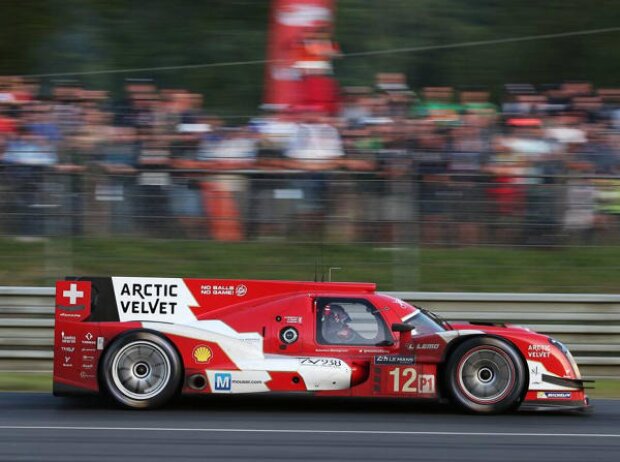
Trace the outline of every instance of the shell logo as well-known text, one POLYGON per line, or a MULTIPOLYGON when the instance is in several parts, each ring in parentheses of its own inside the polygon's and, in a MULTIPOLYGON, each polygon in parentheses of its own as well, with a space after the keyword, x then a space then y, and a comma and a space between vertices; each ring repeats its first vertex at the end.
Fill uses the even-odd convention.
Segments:
POLYGON ((213 355, 212 350, 208 346, 204 345, 200 345, 195 347, 192 354, 196 362, 201 363, 208 363, 213 355))

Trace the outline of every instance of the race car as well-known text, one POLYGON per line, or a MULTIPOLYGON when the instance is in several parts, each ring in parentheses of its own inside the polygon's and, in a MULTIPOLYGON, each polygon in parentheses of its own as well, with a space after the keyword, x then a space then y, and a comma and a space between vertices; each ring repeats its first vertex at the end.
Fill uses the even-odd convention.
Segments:
POLYGON ((146 409, 162 406, 178 394, 210 394, 308 392, 317 396, 372 397, 448 401, 466 411, 478 413, 501 413, 519 408, 542 409, 586 409, 589 403, 577 364, 563 343, 519 326, 476 323, 448 323, 429 311, 376 291, 376 284, 139 277, 70 277, 56 283, 53 394, 104 393, 123 407, 146 409))

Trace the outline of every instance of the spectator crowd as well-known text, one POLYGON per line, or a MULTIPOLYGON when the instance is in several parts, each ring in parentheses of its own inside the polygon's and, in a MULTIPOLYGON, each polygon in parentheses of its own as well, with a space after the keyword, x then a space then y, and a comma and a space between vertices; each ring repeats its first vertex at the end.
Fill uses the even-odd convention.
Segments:
POLYGON ((320 233, 332 240, 393 242, 415 238, 429 245, 474 245, 492 242, 510 245, 551 245, 567 242, 591 243, 617 240, 620 208, 620 88, 596 88, 588 82, 570 82, 554 85, 507 84, 496 94, 484 88, 425 87, 414 93, 401 74, 378 74, 372 87, 344 87, 338 107, 325 111, 301 105, 251 117, 223 118, 206 111, 203 95, 180 89, 161 89, 152 80, 126 80, 123 100, 114 99, 107 91, 90 90, 73 81, 46 84, 30 78, 0 77, 0 160, 4 177, 0 191, 0 234, 31 238, 60 234, 83 235, 117 234, 238 240, 320 233))

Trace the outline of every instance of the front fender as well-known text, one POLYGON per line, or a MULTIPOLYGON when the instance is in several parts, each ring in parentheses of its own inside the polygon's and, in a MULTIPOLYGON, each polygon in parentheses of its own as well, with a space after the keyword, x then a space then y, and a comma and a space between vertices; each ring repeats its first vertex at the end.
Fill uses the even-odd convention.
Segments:
POLYGON ((527 365, 528 377, 528 386, 524 396, 523 408, 536 409, 583 409, 589 407, 589 401, 585 393, 584 381, 581 377, 578 367, 569 351, 561 344, 548 336, 515 326, 504 327, 492 326, 479 326, 484 335, 488 335, 508 341, 516 347, 527 365))

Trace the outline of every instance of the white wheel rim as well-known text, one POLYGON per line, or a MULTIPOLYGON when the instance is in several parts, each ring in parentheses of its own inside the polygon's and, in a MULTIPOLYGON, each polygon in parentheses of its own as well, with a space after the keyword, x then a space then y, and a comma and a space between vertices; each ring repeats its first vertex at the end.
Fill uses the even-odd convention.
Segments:
POLYGON ((136 400, 146 400, 157 396, 168 383, 171 375, 171 366, 167 355, 162 348, 153 343, 145 341, 135 341, 126 345, 117 352, 112 363, 112 378, 115 386, 123 395, 136 400))
POLYGON ((457 372, 459 388, 471 400, 478 403, 490 404, 500 401, 511 391, 514 384, 514 371, 511 363, 506 354, 490 347, 488 348, 479 348, 469 352, 461 359, 457 372))

